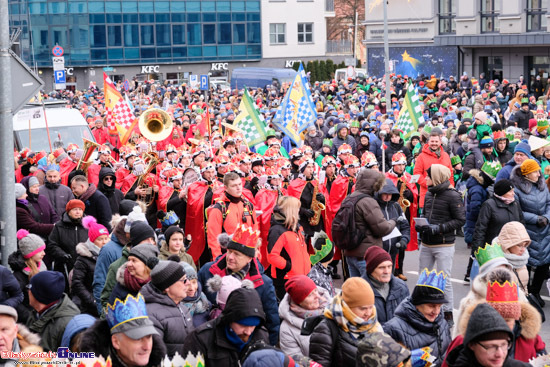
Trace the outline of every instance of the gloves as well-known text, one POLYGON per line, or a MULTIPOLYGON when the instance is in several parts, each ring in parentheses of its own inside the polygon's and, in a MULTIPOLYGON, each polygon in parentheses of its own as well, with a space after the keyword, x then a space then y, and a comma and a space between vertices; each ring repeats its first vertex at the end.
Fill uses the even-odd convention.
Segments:
POLYGON ((425 230, 429 228, 429 226, 423 226, 416 224, 415 225, 415 229, 417 232, 418 233, 422 234, 425 230))
POLYGON ((325 202, 325 198, 323 194, 321 193, 317 193, 316 198, 316 200, 323 203, 325 202))
POLYGON ((192 239, 190 234, 189 234, 185 237, 184 242, 184 246, 187 252, 188 248, 189 249, 192 242, 192 239))
POLYGON ((72 261, 72 256, 70 254, 66 254, 61 258, 62 262, 66 263, 70 261, 71 259, 72 261))
POLYGON ((258 177, 255 177, 251 179, 250 182, 250 183, 252 187, 256 187, 258 185, 259 179, 258 177))
POLYGON ((432 235, 436 235, 441 233, 441 230, 440 225, 436 224, 430 224, 427 229, 428 233, 432 235))
POLYGON ((408 220, 402 216, 400 216, 395 219, 395 220, 397 224, 403 225, 408 224, 408 220))
POLYGON ((549 222, 547 218, 543 216, 539 216, 537 219, 537 226, 541 228, 545 227, 547 226, 549 222))
POLYGON ((115 147, 116 148, 114 148, 111 150, 118 154, 120 153, 119 149, 115 147))
POLYGON ((315 214, 313 210, 311 209, 309 209, 303 208, 301 211, 304 216, 308 219, 313 217, 315 214))
POLYGON ((407 243, 403 240, 399 241, 395 246, 396 248, 401 249, 405 249, 407 247, 407 243))

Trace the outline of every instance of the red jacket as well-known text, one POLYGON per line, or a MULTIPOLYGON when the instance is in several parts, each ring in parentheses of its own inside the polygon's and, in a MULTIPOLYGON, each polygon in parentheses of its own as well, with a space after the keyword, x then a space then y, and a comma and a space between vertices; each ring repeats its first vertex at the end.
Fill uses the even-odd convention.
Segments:
POLYGON ((285 227, 282 222, 273 218, 268 238, 268 260, 271 265, 271 278, 288 279, 296 275, 307 275, 311 269, 311 264, 303 230, 301 226, 295 232, 285 227))
POLYGON ((104 144, 109 141, 109 137, 108 130, 104 127, 99 129, 95 127, 92 131, 92 133, 95 139, 98 144, 104 144))
POLYGON ((436 153, 432 152, 427 144, 425 144, 422 149, 422 151, 418 157, 415 162, 414 169, 413 173, 420 175, 418 182, 420 189, 420 201, 419 206, 423 209, 425 196, 427 191, 426 177, 428 168, 429 168, 434 164, 440 164, 445 166, 449 168, 450 172, 450 181, 453 186, 454 184, 453 173, 453 169, 451 163, 449 155, 440 147, 441 152, 440 157, 437 157, 436 153))
POLYGON ((268 235, 271 224, 271 217, 274 208, 280 195, 285 195, 277 190, 272 190, 263 188, 258 191, 256 198, 257 210, 262 212, 259 217, 259 227, 261 234, 260 259, 259 259, 265 270, 269 266, 267 250, 268 244, 268 235))

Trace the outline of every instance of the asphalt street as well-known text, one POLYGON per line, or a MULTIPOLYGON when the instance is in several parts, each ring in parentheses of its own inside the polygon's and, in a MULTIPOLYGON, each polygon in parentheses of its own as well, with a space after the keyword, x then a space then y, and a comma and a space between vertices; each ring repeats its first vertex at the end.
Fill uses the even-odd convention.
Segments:
MULTIPOLYGON (((454 309, 458 310, 461 299, 467 295, 470 285, 463 281, 468 261, 470 251, 465 244, 463 237, 457 237, 456 247, 454 257, 451 282, 453 283, 454 309)), ((404 272, 408 279, 407 282, 410 291, 412 292, 418 278, 418 251, 406 253, 404 265, 404 272)), ((545 343, 550 347, 550 321, 546 321, 542 326, 540 334, 545 343)), ((541 294, 546 304, 544 309, 547 319, 550 318, 550 298, 548 288, 544 285, 541 294)), ((335 286, 341 288, 342 281, 337 279, 335 286)))

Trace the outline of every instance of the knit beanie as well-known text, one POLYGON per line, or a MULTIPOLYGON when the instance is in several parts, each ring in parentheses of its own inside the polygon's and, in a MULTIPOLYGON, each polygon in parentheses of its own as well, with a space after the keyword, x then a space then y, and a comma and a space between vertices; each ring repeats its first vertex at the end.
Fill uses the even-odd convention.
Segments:
POLYGON ((496 281, 487 283, 487 290, 486 299, 489 304, 498 311, 501 316, 505 319, 510 319, 519 320, 521 316, 521 305, 519 301, 518 288, 517 284, 514 282, 508 282, 500 283, 496 281))
POLYGON ((365 254, 366 267, 366 271, 369 276, 382 262, 388 261, 392 262, 390 254, 382 248, 377 246, 373 246, 368 248, 365 254))
POLYGON ((182 267, 189 280, 197 279, 197 271, 189 264, 185 262, 180 262, 180 264, 182 267))
POLYGON ((184 232, 179 226, 173 225, 167 228, 164 234, 167 246, 168 245, 171 237, 176 233, 180 233, 184 236, 184 232))
POLYGON ((38 180, 35 176, 31 176, 28 181, 28 184, 29 188, 35 185, 39 185, 39 181, 38 180))
POLYGON ((475 114, 475 119, 479 119, 483 124, 487 121, 488 116, 487 115, 484 111, 480 111, 475 114))
POLYGON ((100 236, 105 235, 109 236, 109 233, 107 229, 102 225, 97 223, 97 220, 92 216, 87 216, 82 219, 82 224, 84 228, 88 229, 88 236, 90 241, 93 242, 100 236))
POLYGON ((342 286, 342 298, 350 308, 359 307, 369 305, 374 305, 375 301, 374 294, 372 289, 368 282, 362 278, 358 277, 353 277, 347 279, 342 286))
POLYGON ((467 129, 466 125, 463 124, 458 127, 457 134, 458 136, 462 135, 467 134, 467 129))
POLYGON ((533 118, 531 118, 530 120, 529 118, 528 124, 528 128, 530 131, 535 127, 537 126, 537 120, 533 118))
POLYGON ((146 264, 149 266, 153 266, 151 273, 151 281, 154 286, 159 290, 163 291, 181 279, 186 274, 181 265, 176 262, 171 261, 162 260, 155 264, 150 261, 146 264))
POLYGON ((26 229, 21 229, 17 231, 18 246, 24 258, 27 259, 42 251, 46 248, 45 242, 36 234, 30 234, 26 229))
POLYGON ((240 280, 233 276, 224 276, 221 280, 220 288, 216 296, 216 304, 225 306, 230 293, 236 289, 241 288, 242 284, 240 280))
POLYGON ((533 159, 527 159, 522 163, 520 167, 522 176, 525 176, 533 172, 535 172, 541 169, 538 163, 533 159))
POLYGON ((66 211, 67 213, 71 211, 72 209, 76 208, 80 208, 83 210, 85 210, 85 203, 78 199, 71 199, 66 205, 66 211))
POLYGON ((142 222, 147 222, 145 215, 142 211, 141 207, 139 205, 135 206, 134 206, 132 210, 128 215, 125 227, 124 229, 126 233, 130 233, 130 230, 133 223, 141 221, 142 222))
POLYGON ((15 198, 18 199, 24 195, 25 193, 26 195, 26 189, 23 184, 17 183, 16 182, 14 190, 15 192, 15 198))
POLYGON ((485 136, 480 140, 479 147, 480 149, 487 148, 492 148, 494 147, 494 143, 493 139, 489 136, 485 136))
POLYGON ((315 283, 308 276, 302 275, 297 275, 292 277, 287 281, 285 285, 285 289, 291 299, 294 303, 298 305, 302 303, 306 297, 313 292, 317 287, 315 283))
POLYGON ((133 247, 130 251, 128 256, 133 256, 137 258, 145 264, 148 265, 148 258, 156 258, 159 253, 158 247, 156 245, 148 244, 141 244, 133 247))
POLYGON ((32 294, 37 301, 43 304, 48 305, 61 299, 65 289, 65 277, 61 272, 53 271, 44 271, 38 273, 32 277, 28 286, 32 294))
POLYGON ((130 243, 132 247, 139 245, 143 241, 149 238, 156 238, 154 230, 151 228, 147 222, 137 221, 132 224, 130 230, 130 243))
POLYGON ((501 196, 505 195, 505 194, 514 189, 514 187, 511 181, 507 179, 501 179, 494 184, 494 194, 501 196))
POLYGON ((486 303, 481 303, 475 307, 468 322, 466 331, 464 336, 463 345, 467 346, 468 344, 484 340, 487 340, 487 337, 493 337, 500 338, 504 337, 509 340, 513 340, 513 336, 512 332, 503 318, 493 307, 486 303))
POLYGON ((514 149, 514 153, 519 152, 523 153, 527 156, 530 157, 531 155, 531 148, 529 144, 524 142, 521 142, 517 144, 514 149))

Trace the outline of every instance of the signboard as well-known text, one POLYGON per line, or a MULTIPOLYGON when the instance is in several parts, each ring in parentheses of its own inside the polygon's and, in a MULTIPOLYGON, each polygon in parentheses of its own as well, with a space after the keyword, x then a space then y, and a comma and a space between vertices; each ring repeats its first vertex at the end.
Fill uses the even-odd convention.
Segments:
POLYGON ((361 94, 363 95, 360 95, 358 99, 359 99, 360 104, 364 107, 367 102, 368 98, 366 94, 361 94))
POLYGON ((113 67, 105 67, 104 66, 103 71, 107 72, 111 72, 115 70, 114 69, 113 67))
POLYGON ((65 70, 55 70, 54 73, 54 78, 55 88, 56 90, 61 89, 65 89, 66 87, 66 77, 65 70))
POLYGON ((57 57, 63 56, 64 52, 63 48, 61 46, 57 45, 58 46, 53 47, 52 52, 53 55, 57 57))
POLYGON ((354 67, 350 65, 347 68, 346 74, 348 78, 354 78, 356 74, 355 71, 354 67))
POLYGON ((43 117, 43 108, 41 107, 32 107, 34 108, 29 108, 21 110, 16 114, 16 117, 18 121, 25 121, 44 118, 43 117))
POLYGON ((198 75, 189 75, 189 81, 190 87, 194 89, 198 87, 199 83, 198 79, 198 75))
POLYGON ((355 66, 357 63, 355 58, 345 58, 345 65, 348 66, 355 66))
POLYGON ((207 90, 209 89, 208 84, 208 75, 200 75, 200 90, 207 90))
POLYGON ((12 111, 15 115, 41 88, 45 83, 9 48, 11 75, 12 73, 11 84, 12 106, 12 111))
POLYGON ((57 56, 59 57, 54 56, 52 59, 53 67, 54 70, 63 70, 64 68, 64 57, 62 56, 57 56))

